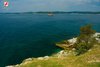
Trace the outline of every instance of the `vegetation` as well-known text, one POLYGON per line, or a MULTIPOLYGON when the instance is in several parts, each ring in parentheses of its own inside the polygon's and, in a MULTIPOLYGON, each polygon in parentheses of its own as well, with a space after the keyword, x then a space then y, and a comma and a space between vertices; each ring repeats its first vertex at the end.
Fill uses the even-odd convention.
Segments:
POLYGON ((93 45, 97 43, 96 39, 94 39, 96 38, 92 36, 95 34, 95 31, 93 30, 91 25, 90 24, 85 26, 84 26, 80 28, 80 34, 77 38, 76 42, 72 45, 70 45, 72 44, 67 41, 63 41, 59 43, 56 44, 57 46, 63 48, 64 50, 68 49, 66 50, 71 49, 75 48, 76 53, 77 51, 77 55, 78 55, 82 54, 88 50, 93 47, 93 45))
POLYGON ((94 29, 93 31, 91 25, 87 25, 80 28, 80 34, 77 38, 77 41, 74 45, 75 48, 77 53, 78 53, 78 55, 83 53, 90 49, 96 42, 95 37, 94 39, 93 34, 95 33, 94 29))
POLYGON ((37 58, 33 58, 33 60, 29 61, 24 61, 20 64, 17 66, 14 67, 100 67, 100 46, 98 45, 94 46, 92 49, 91 47, 91 51, 89 51, 84 54, 78 56, 72 55, 66 56, 68 57, 63 57, 63 56, 60 58, 59 58, 56 56, 50 56, 50 58, 45 60, 38 60, 37 58))

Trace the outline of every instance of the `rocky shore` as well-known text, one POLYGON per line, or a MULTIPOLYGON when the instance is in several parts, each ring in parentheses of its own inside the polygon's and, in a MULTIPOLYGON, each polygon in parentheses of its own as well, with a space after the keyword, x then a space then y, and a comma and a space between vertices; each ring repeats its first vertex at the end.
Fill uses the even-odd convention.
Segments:
MULTIPOLYGON (((65 57, 71 54, 75 55, 75 54, 74 50, 76 49, 71 49, 73 50, 69 51, 62 50, 55 54, 51 56, 47 56, 35 58, 29 58, 25 60, 20 64, 15 65, 5 66, 6 67, 20 67, 20 65, 29 64, 27 63, 32 63, 33 60, 48 60, 53 57, 60 58, 65 57)), ((95 37, 98 42, 100 43, 100 33, 96 33, 92 36, 95 37)), ((70 45, 73 45, 77 40, 77 38, 73 38, 68 40, 70 43, 70 45)), ((90 48, 89 52, 91 50, 90 48)))

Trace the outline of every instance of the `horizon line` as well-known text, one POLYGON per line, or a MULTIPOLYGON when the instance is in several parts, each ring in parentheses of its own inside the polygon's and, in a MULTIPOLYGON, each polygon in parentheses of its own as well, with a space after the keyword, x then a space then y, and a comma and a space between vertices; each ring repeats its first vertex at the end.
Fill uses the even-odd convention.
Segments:
POLYGON ((86 12, 93 13, 100 13, 100 11, 34 11, 36 12, 32 11, 27 11, 25 12, 0 12, 1 13, 40 13, 38 12, 45 13, 51 13, 49 12, 54 13, 61 13, 59 12, 66 13, 72 13, 70 12, 74 13, 76 12, 77 13, 81 12, 82 13, 88 13, 86 12))

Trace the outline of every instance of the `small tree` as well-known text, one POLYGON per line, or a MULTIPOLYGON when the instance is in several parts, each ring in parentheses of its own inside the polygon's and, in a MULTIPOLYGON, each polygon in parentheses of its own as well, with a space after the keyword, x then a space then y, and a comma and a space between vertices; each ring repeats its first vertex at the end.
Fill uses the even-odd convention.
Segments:
POLYGON ((80 34, 82 34, 90 36, 96 32, 92 29, 92 25, 90 24, 87 25, 80 28, 80 34))
POLYGON ((76 47, 76 53, 77 51, 78 55, 84 53, 85 52, 89 49, 94 45, 95 39, 93 36, 93 35, 95 32, 96 31, 92 30, 92 26, 90 24, 85 26, 84 26, 80 28, 80 34, 77 38, 77 41, 74 45, 75 49, 76 47))

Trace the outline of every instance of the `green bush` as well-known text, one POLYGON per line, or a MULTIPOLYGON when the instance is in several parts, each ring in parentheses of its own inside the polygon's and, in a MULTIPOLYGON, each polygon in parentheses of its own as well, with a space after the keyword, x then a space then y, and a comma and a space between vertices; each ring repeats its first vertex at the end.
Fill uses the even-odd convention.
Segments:
POLYGON ((77 43, 76 49, 77 55, 81 54, 87 51, 87 44, 85 43, 79 43, 78 45, 77 43))
POLYGON ((90 24, 87 25, 80 28, 80 34, 82 34, 90 36, 95 33, 95 30, 92 29, 92 25, 90 24))
POLYGON ((74 45, 74 49, 75 47, 77 54, 78 52, 78 55, 83 53, 90 49, 96 42, 95 37, 94 39, 93 34, 95 33, 94 29, 93 31, 91 25, 87 25, 80 28, 80 34, 77 38, 77 41, 74 45))

